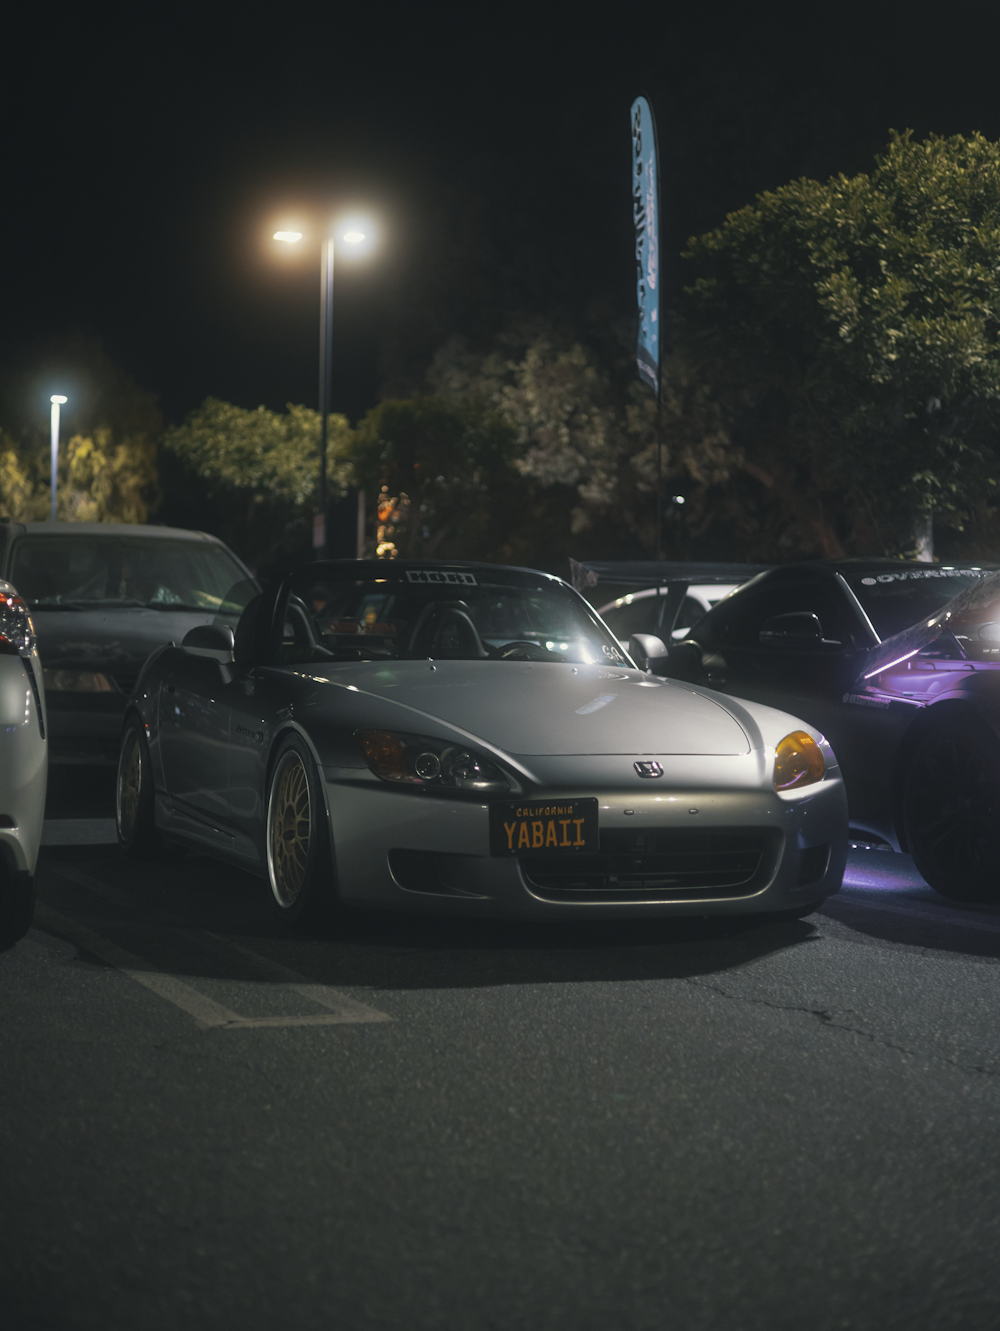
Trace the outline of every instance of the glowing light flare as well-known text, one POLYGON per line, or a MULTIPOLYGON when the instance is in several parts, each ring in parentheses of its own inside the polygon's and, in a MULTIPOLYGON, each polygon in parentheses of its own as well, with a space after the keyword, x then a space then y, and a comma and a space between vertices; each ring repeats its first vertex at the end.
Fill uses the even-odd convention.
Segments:
POLYGON ((303 233, 295 231, 276 231, 273 235, 273 239, 286 243, 293 244, 301 240, 303 233))
POLYGON ((922 651, 927 644, 913 649, 898 658, 887 664, 881 665, 875 670, 864 675, 863 678, 867 680, 877 676, 892 669, 915 656, 922 651))
POLYGON ((50 402, 54 404, 61 405, 66 404, 68 400, 66 396, 54 394, 50 396, 50 402))
POLYGON ((371 252, 376 243, 376 229, 370 218, 362 215, 354 215, 339 218, 331 233, 338 243, 343 242, 344 249, 339 249, 338 253, 353 259, 371 252))

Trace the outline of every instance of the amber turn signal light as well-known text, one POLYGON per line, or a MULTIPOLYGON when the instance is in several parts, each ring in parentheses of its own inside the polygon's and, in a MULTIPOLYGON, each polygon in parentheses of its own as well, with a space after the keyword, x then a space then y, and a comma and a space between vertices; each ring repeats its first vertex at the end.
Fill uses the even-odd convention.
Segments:
POLYGON ((359 735, 363 751, 371 769, 378 775, 386 779, 404 781, 408 780, 409 776, 402 742, 398 736, 391 732, 379 731, 368 731, 359 735))
POLYGON ((808 733, 798 730, 785 736, 777 745, 773 778, 775 790, 781 791, 797 789, 824 780, 826 767, 823 754, 818 744, 808 733))

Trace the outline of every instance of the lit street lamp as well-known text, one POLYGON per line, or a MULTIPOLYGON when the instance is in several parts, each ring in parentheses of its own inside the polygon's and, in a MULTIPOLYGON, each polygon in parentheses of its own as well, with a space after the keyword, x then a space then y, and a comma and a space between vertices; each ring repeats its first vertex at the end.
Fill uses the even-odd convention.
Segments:
MULTIPOLYGON (((328 417, 331 405, 332 387, 332 343, 335 234, 329 234, 321 242, 320 287, 319 394, 320 429, 318 502, 313 531, 313 546, 319 558, 326 557, 327 541, 326 523, 327 511, 327 467, 328 417)), ((364 223, 353 221, 337 229, 339 238, 351 246, 359 246, 369 237, 364 223)), ((303 233, 296 231, 276 231, 273 236, 275 240, 294 245, 303 239, 303 233)))
POLYGON ((51 407, 51 520, 55 521, 57 516, 57 478, 60 420, 60 407, 67 402, 67 397, 62 395, 50 395, 51 407))

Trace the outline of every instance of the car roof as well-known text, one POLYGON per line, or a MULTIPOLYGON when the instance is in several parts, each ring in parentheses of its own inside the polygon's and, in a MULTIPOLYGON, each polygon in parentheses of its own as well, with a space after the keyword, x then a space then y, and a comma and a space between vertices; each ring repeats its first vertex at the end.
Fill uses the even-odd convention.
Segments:
POLYGON ((53 537, 63 535, 153 538, 167 538, 225 544, 216 537, 204 532, 158 525, 95 522, 40 521, 23 523, 12 522, 4 525, 8 527, 10 537, 53 537))
POLYGON ((390 560, 374 559, 341 559, 312 562, 296 566, 287 576, 295 576, 304 572, 315 572, 318 578, 320 569, 329 569, 339 572, 353 573, 360 577, 384 575, 387 570, 425 570, 516 573, 544 579, 556 584, 567 585, 565 580, 556 575, 534 568, 493 563, 442 559, 394 559, 390 560))
POLYGON ((599 582, 646 587, 681 582, 700 585, 715 583, 740 583, 773 566, 766 563, 746 563, 649 560, 611 561, 597 560, 577 561, 570 558, 571 584, 579 590, 596 586, 599 582))
MULTIPOLYGON (((726 583, 687 584, 686 595, 708 599, 714 595, 718 601, 743 584, 739 582, 726 583)), ((618 608, 626 603, 631 604, 646 598, 666 595, 668 586, 660 586, 626 593, 597 608, 599 614, 614 608, 618 608)))

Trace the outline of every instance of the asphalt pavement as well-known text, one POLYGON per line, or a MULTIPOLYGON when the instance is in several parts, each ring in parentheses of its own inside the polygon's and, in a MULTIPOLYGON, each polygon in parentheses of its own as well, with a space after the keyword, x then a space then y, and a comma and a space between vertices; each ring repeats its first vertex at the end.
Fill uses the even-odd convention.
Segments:
POLYGON ((5 1331, 239 1328, 578 1331, 988 1328, 1000 1325, 1000 1041, 997 1010, 1000 909, 954 907, 924 887, 905 856, 853 851, 846 889, 804 922, 704 921, 529 928, 358 914, 322 938, 275 932, 257 879, 194 856, 141 867, 120 858, 107 822, 49 823, 38 874, 40 903, 30 936, 0 956, 0 1303, 5 1331))

